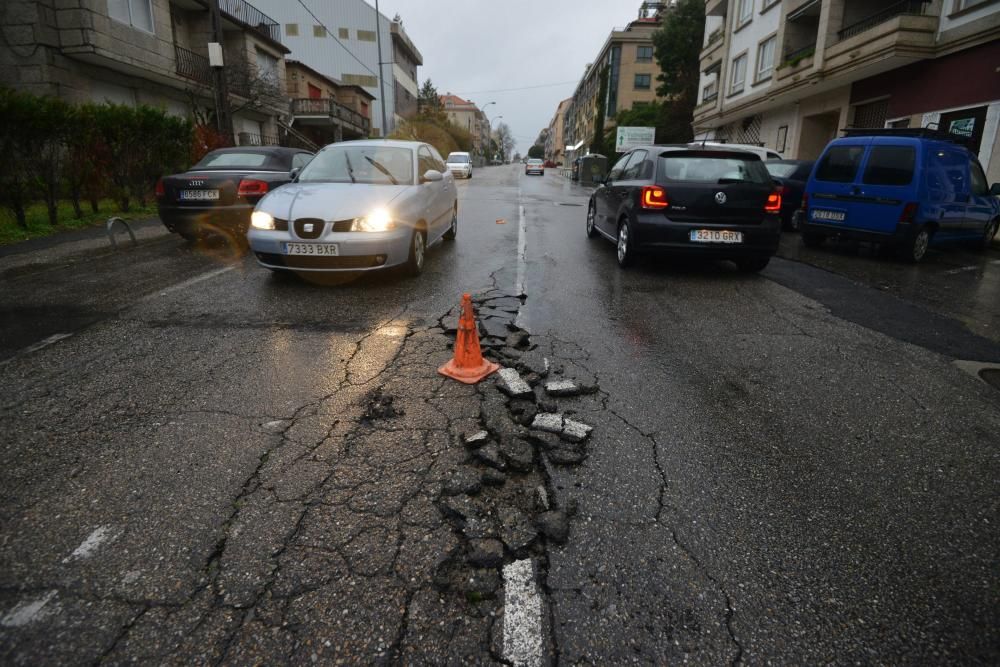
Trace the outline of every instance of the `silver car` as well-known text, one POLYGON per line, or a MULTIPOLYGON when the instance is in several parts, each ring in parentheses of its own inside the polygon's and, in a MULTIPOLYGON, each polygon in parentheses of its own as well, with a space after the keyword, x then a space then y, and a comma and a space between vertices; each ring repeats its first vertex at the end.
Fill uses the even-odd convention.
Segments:
POLYGON ((426 248, 443 239, 454 239, 457 233, 457 190, 453 179, 436 149, 427 144, 409 141, 365 140, 331 144, 320 151, 297 175, 294 181, 266 195, 256 206, 247 235, 250 247, 261 265, 275 271, 368 271, 403 265, 414 276, 424 268, 426 248))

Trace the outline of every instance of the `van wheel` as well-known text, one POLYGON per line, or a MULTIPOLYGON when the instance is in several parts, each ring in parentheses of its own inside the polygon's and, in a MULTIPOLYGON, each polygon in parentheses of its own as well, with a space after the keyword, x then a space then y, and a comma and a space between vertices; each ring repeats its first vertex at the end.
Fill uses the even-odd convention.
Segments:
POLYGON ((801 235, 801 239, 804 245, 809 248, 817 248, 823 245, 825 239, 825 235, 808 232, 803 232, 801 235))
POLYGON ((984 232, 984 235, 980 247, 981 250, 988 250, 991 246, 1000 226, 1000 219, 995 219, 988 224, 984 232))
POLYGON ((924 259, 931 239, 932 233, 926 226, 920 228, 908 239, 903 244, 899 250, 900 255, 903 260, 912 263, 918 263, 924 259))

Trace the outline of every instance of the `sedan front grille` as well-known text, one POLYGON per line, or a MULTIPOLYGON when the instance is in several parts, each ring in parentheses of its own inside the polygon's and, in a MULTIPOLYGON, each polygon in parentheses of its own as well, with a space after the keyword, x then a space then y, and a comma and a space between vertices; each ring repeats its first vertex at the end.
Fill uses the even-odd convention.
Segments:
POLYGON ((317 238, 323 233, 325 225, 325 221, 317 218, 299 218, 294 221, 294 230, 297 237, 304 239, 313 239, 317 238))

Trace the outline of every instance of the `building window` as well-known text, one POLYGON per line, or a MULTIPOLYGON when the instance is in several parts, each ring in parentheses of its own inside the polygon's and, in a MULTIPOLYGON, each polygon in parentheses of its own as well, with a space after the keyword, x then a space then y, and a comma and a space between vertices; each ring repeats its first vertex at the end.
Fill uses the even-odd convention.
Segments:
POLYGON ((375 42, 376 40, 376 34, 374 31, 364 30, 357 30, 356 32, 358 40, 362 41, 375 42))
POLYGON ((717 80, 714 80, 709 83, 703 87, 702 94, 702 102, 708 102, 716 99, 717 95, 717 80))
POLYGON ((776 37, 772 36, 759 44, 757 56, 757 62, 756 81, 762 81, 770 78, 773 72, 776 37))
POLYGON ((651 74, 635 74, 634 83, 634 88, 637 90, 646 90, 650 89, 651 83, 651 74))
POLYGON ((313 31, 314 37, 319 38, 324 38, 326 35, 326 30, 324 26, 320 25, 313 25, 313 31))
POLYGON ((349 39, 349 29, 347 28, 342 27, 338 29, 338 34, 340 39, 349 39))
POLYGON ((264 51, 258 49, 256 52, 256 61, 257 71, 260 78, 271 84, 278 84, 278 61, 276 57, 264 51))
POLYGON ((637 62, 651 62, 653 58, 653 46, 637 46, 637 53, 636 58, 637 62))
POLYGON ((297 23, 290 23, 285 25, 285 32, 286 36, 291 37, 295 37, 299 36, 299 29, 297 23))
POLYGON ((153 15, 152 11, 151 0, 108 0, 108 14, 110 18, 147 32, 154 33, 153 15))
POLYGON ((753 10, 754 0, 739 0, 738 4, 737 25, 736 23, 737 28, 741 27, 751 21, 753 10))
POLYGON ((745 83, 747 60, 747 56, 745 53, 732 60, 730 76, 730 86, 729 93, 732 95, 743 91, 745 83))
POLYGON ((763 0, 762 13, 771 7, 777 4, 781 0, 763 0))
POLYGON ((961 11, 980 4, 984 4, 987 0, 955 0, 955 7, 954 11, 961 11))

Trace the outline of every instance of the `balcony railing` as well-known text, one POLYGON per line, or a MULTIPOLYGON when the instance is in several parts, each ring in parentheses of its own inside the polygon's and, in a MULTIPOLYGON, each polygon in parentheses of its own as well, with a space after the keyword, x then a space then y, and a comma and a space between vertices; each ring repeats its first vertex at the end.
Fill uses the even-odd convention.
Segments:
POLYGON ((198 82, 204 85, 211 85, 212 81, 212 77, 211 70, 208 59, 182 47, 175 45, 176 73, 181 76, 198 82))
POLYGON ((924 15, 931 0, 904 0, 875 13, 864 19, 848 26, 838 31, 837 36, 838 41, 842 41, 867 31, 900 15, 924 15))
POLYGON ((219 0, 219 8, 223 12, 249 26, 261 34, 276 42, 281 42, 280 25, 273 19, 265 14, 255 7, 244 0, 219 0))
POLYGON ((721 26, 709 34, 706 44, 706 47, 709 46, 718 41, 723 37, 724 31, 724 26, 721 26))
POLYGON ((277 136, 243 132, 237 133, 238 142, 240 146, 276 146, 280 145, 280 140, 277 136))
POLYGON ((801 61, 814 55, 816 47, 816 43, 814 42, 801 47, 784 52, 783 62, 779 67, 784 67, 797 65, 801 61))
POLYGON ((292 102, 292 113, 296 116, 328 116, 345 122, 367 131, 370 125, 369 119, 357 112, 329 98, 294 98, 292 102))

